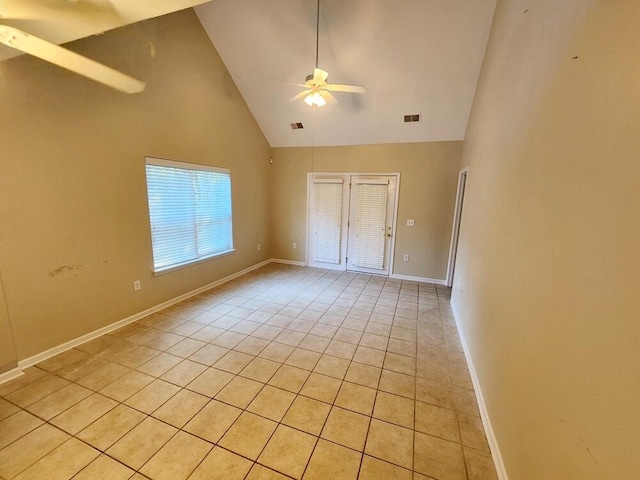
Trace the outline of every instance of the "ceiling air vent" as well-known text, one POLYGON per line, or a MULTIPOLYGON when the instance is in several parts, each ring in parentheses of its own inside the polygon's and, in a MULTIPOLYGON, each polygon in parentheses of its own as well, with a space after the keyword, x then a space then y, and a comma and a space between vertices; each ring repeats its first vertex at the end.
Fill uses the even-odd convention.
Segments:
POLYGON ((420 114, 410 114, 408 115, 404 115, 404 123, 420 122, 420 114))
POLYGON ((298 123, 292 123, 290 124, 291 128, 295 130, 298 129, 302 129, 304 128, 302 123, 300 122, 296 122, 298 123))

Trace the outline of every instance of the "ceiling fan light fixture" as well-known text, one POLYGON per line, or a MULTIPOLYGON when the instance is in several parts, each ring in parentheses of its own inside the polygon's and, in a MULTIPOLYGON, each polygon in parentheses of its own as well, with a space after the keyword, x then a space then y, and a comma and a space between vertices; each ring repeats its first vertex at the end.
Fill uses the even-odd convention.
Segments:
POLYGON ((312 91, 304 98, 304 102, 308 104, 306 105, 313 106, 321 107, 325 105, 326 105, 327 101, 323 97, 318 91, 312 91))

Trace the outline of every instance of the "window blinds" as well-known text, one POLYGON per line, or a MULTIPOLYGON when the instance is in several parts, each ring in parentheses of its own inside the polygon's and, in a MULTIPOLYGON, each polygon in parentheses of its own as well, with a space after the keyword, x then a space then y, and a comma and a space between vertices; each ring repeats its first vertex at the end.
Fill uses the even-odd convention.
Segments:
POLYGON ((352 187, 356 190, 352 193, 352 199, 355 199, 355 205, 351 205, 355 210, 355 243, 353 251, 350 250, 350 261, 356 266, 361 268, 384 269, 385 251, 385 245, 388 187, 388 183, 354 183, 352 187))
POLYGON ((232 227, 231 183, 229 170, 177 162, 147 158, 146 170, 148 198, 154 265, 154 271, 159 272, 233 250, 232 227))
POLYGON ((342 201, 343 181, 339 179, 329 179, 327 180, 315 180, 313 186, 313 216, 312 220, 313 230, 313 246, 312 251, 313 261, 335 264, 340 264, 342 233, 342 201))

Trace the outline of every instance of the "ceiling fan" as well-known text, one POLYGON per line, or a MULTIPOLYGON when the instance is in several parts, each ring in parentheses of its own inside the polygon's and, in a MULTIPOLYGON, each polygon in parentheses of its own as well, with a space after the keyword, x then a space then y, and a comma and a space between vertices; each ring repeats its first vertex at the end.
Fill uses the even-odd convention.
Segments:
POLYGON ((320 0, 317 0, 316 23, 316 59, 314 72, 306 77, 306 84, 295 84, 306 89, 293 97, 290 101, 295 101, 302 99, 310 106, 322 107, 328 103, 337 103, 337 99, 329 92, 343 92, 363 94, 366 92, 365 87, 360 85, 330 84, 326 81, 329 74, 325 71, 318 68, 319 34, 319 26, 320 0))
MULTIPOLYGON (((111 87, 125 93, 138 93, 144 90, 145 83, 112 68, 16 28, 6 25, 0 25, 0 43, 36 57, 111 87)), ((81 15, 100 15, 109 16, 118 15, 114 5, 108 0, 31 0, 26 2, 22 1, 18 2, 5 2, 10 8, 12 3, 17 4, 12 15, 0 14, 0 18, 12 19, 17 17, 23 19, 28 16, 29 8, 44 7, 51 10, 71 12, 81 15)))

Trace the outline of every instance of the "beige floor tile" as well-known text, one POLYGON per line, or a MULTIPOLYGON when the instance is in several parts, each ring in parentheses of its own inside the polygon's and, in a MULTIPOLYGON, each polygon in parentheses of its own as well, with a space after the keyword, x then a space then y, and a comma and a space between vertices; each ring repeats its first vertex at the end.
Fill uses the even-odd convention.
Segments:
POLYGON ((254 399, 246 410, 278 422, 282 419, 294 400, 296 395, 290 392, 267 385, 260 392, 254 399))
MULTIPOLYGON (((248 335, 242 333, 230 331, 226 331, 226 332, 215 338, 211 343, 215 345, 231 349, 235 347, 248 337, 248 335)), ((216 324, 217 326, 221 324, 216 324)))
POLYGON ((100 453, 99 451, 74 438, 73 437, 39 460, 15 478, 18 480, 40 480, 44 478, 51 479, 64 479, 72 477, 95 459, 100 453))
POLYGON ((299 347, 319 353, 323 353, 330 342, 330 339, 310 334, 307 334, 306 336, 299 345, 299 347))
POLYGON ((185 387, 207 369, 207 366, 190 360, 184 360, 162 375, 160 378, 165 381, 181 387, 185 387))
POLYGON ((301 332, 285 329, 272 341, 279 343, 292 346, 297 347, 307 334, 301 332))
POLYGON ((220 370, 226 371, 230 373, 237 374, 249 364, 256 357, 240 352, 232 350, 214 364, 214 367, 220 370))
POLYGON ((416 359, 413 357, 387 352, 385 357, 384 364, 383 368, 389 370, 409 375, 415 376, 416 370, 416 359))
POLYGON ((384 365, 385 352, 384 351, 360 345, 358 346, 353 358, 353 361, 369 365, 380 368, 384 365))
POLYGON ((376 399, 375 408, 372 416, 381 420, 408 428, 414 429, 414 408, 415 400, 384 392, 378 392, 376 399))
POLYGON ((373 388, 377 388, 380 380, 382 369, 368 365, 352 362, 350 365, 344 380, 346 381, 373 388))
POLYGON ((386 392, 391 393, 409 398, 415 398, 416 394, 416 379, 412 376, 387 370, 383 370, 382 372, 378 389, 386 392))
POLYGON ((246 478, 246 480, 288 480, 289 478, 275 471, 263 466, 256 463, 254 464, 246 478))
POLYGON ((90 390, 75 384, 70 384, 29 406, 25 408, 32 413, 46 420, 50 419, 92 394, 93 392, 90 390))
POLYGON ((369 333, 365 332, 362 336, 359 343, 362 346, 380 350, 385 351, 387 347, 388 343, 388 335, 377 335, 373 333, 369 333))
POLYGON ((189 480, 243 480, 251 468, 252 462, 238 455, 218 447, 215 447, 208 455, 189 478, 189 480))
POLYGON ((171 347, 166 350, 167 353, 178 356, 184 358, 188 358, 200 349, 206 345, 206 343, 190 338, 185 338, 180 341, 171 347))
POLYGON ((129 480, 135 472, 122 464, 105 455, 100 455, 74 477, 73 480, 129 480))
POLYGON ((464 445, 489 453, 489 446, 485 434, 482 421, 479 417, 458 412, 458 418, 462 443, 464 445))
POLYGON ((318 400, 329 403, 333 403, 337 395, 342 383, 341 380, 316 373, 312 373, 305 383, 299 394, 318 400))
POLYGON ((363 334, 362 331, 354 330, 349 328, 345 328, 346 320, 336 333, 333 338, 333 340, 344 342, 356 345, 359 343, 361 338, 363 334))
POLYGON ((102 451, 106 450, 146 418, 145 414, 121 404, 78 433, 77 437, 102 451))
POLYGON ((242 341, 238 345, 234 347, 234 350, 255 356, 259 354, 271 341, 255 337, 250 336, 242 341))
POLYGON ((263 339, 267 340, 272 341, 283 331, 283 328, 278 327, 270 325, 263 325, 252 333, 252 336, 263 339))
POLYGON ((152 416, 169 424, 177 428, 181 428, 190 420, 209 402, 209 398, 186 389, 180 391, 152 414, 152 416))
POLYGON ((314 368, 321 356, 320 353, 307 350, 300 348, 296 348, 288 358, 285 362, 285 364, 311 371, 314 368))
POLYGON ((367 455, 364 455, 362 462, 359 478, 361 480, 415 480, 411 471, 403 468, 367 455))
POLYGON ((177 393, 180 389, 180 387, 164 381, 157 379, 151 383, 128 399, 125 404, 133 408, 148 414, 152 413, 177 393))
POLYGON ((97 391, 112 383, 127 374, 132 369, 113 363, 109 363, 101 367, 76 381, 80 385, 95 391, 97 391))
POLYGON ((283 363, 293 351, 294 347, 287 345, 272 342, 263 350, 262 350, 258 356, 270 360, 277 362, 283 363))
POLYGON ((217 443, 241 414, 242 410, 237 408, 215 400, 211 400, 208 404, 201 409, 183 428, 184 430, 213 443, 217 443))
POLYGON ((282 423, 314 435, 318 436, 321 432, 328 415, 331 409, 330 405, 302 396, 297 396, 283 419, 282 423))
POLYGON ((334 406, 331 411, 322 431, 321 437, 339 444, 361 452, 364 448, 370 421, 370 417, 334 406))
POLYGON ((163 332, 161 335, 153 339, 146 343, 146 346, 156 349, 160 351, 165 351, 173 347, 185 339, 183 336, 175 334, 168 332, 163 332))
POLYGON ((44 423, 42 420, 29 413, 24 410, 18 410, 18 411, 0 422, 0 449, 1 449, 23 436, 35 429, 44 423))
POLYGON ((118 405, 115 401, 99 394, 93 394, 54 418, 50 422, 65 431, 74 435, 118 405))
POLYGON ((463 455, 462 445, 418 432, 415 433, 415 443, 414 468, 418 472, 428 476, 444 480, 466 480, 466 473, 463 455))
POLYGON ((373 410, 374 404, 376 397, 376 390, 371 388, 344 381, 342 384, 339 392, 335 400, 335 405, 370 416, 373 410))
POLYGON ((474 391, 460 387, 454 386, 453 389, 454 400, 456 408, 459 412, 466 413, 478 417, 480 416, 478 407, 474 391))
POLYGON ((179 430, 155 419, 148 417, 134 428, 111 447, 107 450, 107 454, 125 464, 135 470, 139 469, 145 463, 179 430))
POLYGON ((454 442, 460 443, 460 436, 456 411, 445 408, 417 401, 415 405, 415 429, 420 432, 445 439, 454 442))
POLYGON ((346 374, 350 361, 345 359, 323 354, 314 369, 314 372, 336 378, 342 380, 346 374))
POLYGON ((282 365, 268 383, 268 384, 297 394, 301 389, 311 372, 299 368, 286 365, 282 365))
POLYGON ((36 402, 59 390, 71 383, 59 377, 50 375, 47 375, 38 380, 19 389, 5 396, 5 398, 23 408, 36 402))
POLYGON ((85 360, 89 357, 89 353, 73 348, 37 364, 37 367, 45 371, 54 372, 74 363, 85 360))
POLYGON ((448 383, 446 384, 442 382, 429 380, 424 378, 416 378, 416 399, 423 402, 432 404, 451 409, 455 409, 455 405, 452 387, 448 383))
POLYGON ((111 358, 114 362, 129 368, 134 369, 139 366, 158 355, 160 351, 141 345, 140 345, 119 355, 112 356, 111 358))
POLYGON ((7 401, 0 397, 0 421, 1 421, 12 415, 20 410, 20 408, 13 404, 7 401))
POLYGON ((405 356, 416 357, 417 347, 415 342, 411 342, 394 338, 390 338, 388 344, 387 348, 387 352, 398 354, 405 356))
POLYGON ((463 447, 463 451, 469 480, 498 480, 498 478, 492 458, 490 454, 468 447, 463 447))
POLYGON ((355 480, 358 476, 362 454, 336 444, 320 439, 313 453, 308 466, 304 474, 304 480, 324 480, 328 479, 355 480))
POLYGON ((267 383, 273 376, 281 365, 280 363, 258 357, 251 361, 240 373, 241 376, 264 383, 267 383))
POLYGON ((157 356, 141 365, 136 368, 137 371, 154 377, 158 377, 165 373, 183 360, 182 358, 163 352, 157 356))
POLYGON ((283 425, 279 425, 276 430, 258 458, 258 462, 275 470, 300 480, 316 443, 317 437, 299 431, 283 425))
POLYGON ((234 378, 234 375, 214 368, 209 368, 189 384, 185 387, 188 389, 206 396, 212 398, 227 384, 234 378))
POLYGON ((244 409, 249 405, 263 387, 264 384, 243 377, 237 376, 222 389, 215 397, 216 400, 244 409))
MULTIPOLYGON (((225 332, 225 330, 207 325, 201 329, 189 336, 199 341, 207 342, 207 343, 211 342, 216 338, 225 332)), ((199 318, 204 319, 205 314, 201 315, 195 319, 199 318)))
POLYGON ((213 445, 192 435, 180 431, 167 442, 142 468, 140 472, 156 480, 184 480, 192 473, 213 447, 213 445))
POLYGON ((334 338, 329 345, 325 351, 325 354, 348 360, 352 359, 355 353, 357 346, 356 344, 341 341, 334 338))
POLYGON ((122 377, 110 384, 100 390, 99 393, 105 396, 113 399, 119 402, 122 402, 133 395, 153 381, 155 377, 153 377, 134 370, 129 372, 122 377))
POLYGON ((240 416, 219 442, 219 445, 238 454, 251 459, 256 460, 265 445, 277 427, 277 423, 258 416, 248 412, 244 412, 240 416))
POLYGON ((52 451, 71 437, 67 434, 56 428, 48 424, 44 424, 14 442, 0 451, 0 477, 9 479, 20 473, 35 462, 52 451))
POLYGON ((372 419, 366 443, 365 453, 377 458, 400 466, 411 470, 413 466, 413 430, 408 429, 377 420, 378 419, 372 419))

